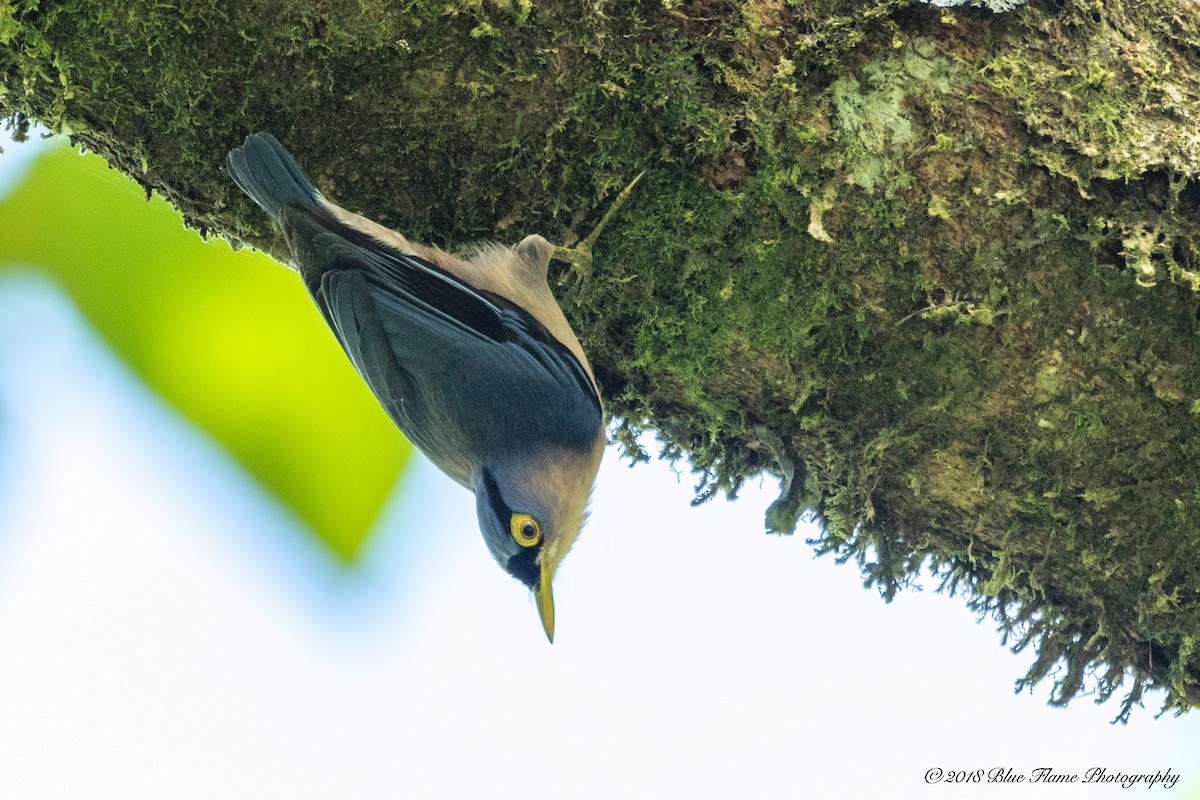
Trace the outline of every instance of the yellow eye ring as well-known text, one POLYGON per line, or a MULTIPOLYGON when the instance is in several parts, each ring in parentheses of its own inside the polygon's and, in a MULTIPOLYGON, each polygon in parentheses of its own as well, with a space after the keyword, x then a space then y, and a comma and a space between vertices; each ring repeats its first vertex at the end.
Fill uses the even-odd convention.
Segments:
POLYGON ((510 522, 511 535, 516 542, 523 547, 531 547, 537 545, 541 539, 541 528, 537 521, 530 515, 518 513, 513 513, 510 522))

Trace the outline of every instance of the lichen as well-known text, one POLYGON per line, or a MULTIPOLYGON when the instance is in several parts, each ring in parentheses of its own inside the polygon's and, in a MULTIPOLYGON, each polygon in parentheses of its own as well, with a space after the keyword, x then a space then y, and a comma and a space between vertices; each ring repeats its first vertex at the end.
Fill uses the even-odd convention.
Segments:
POLYGON ((995 13, 1001 13, 1012 10, 1024 4, 1025 0, 921 0, 934 6, 946 8, 967 5, 986 8, 995 13))

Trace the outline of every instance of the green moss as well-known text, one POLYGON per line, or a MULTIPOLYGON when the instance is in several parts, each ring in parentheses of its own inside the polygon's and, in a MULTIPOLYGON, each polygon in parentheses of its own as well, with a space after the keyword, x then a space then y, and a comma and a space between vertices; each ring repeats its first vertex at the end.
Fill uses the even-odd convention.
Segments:
POLYGON ((179 207, 193 227, 277 248, 264 218, 239 196, 222 169, 224 153, 248 131, 267 128, 284 139, 331 197, 422 240, 453 247, 486 236, 512 241, 531 231, 567 241, 590 228, 610 197, 643 167, 649 172, 618 223, 600 239, 593 280, 560 294, 593 362, 629 453, 637 429, 656 429, 669 456, 691 461, 701 500, 768 469, 786 480, 769 520, 774 530, 808 510, 822 525, 820 549, 854 561, 888 598, 926 569, 976 611, 993 614, 1009 644, 1039 652, 1025 683, 1051 676, 1057 703, 1091 687, 1105 698, 1125 686, 1124 714, 1152 687, 1170 709, 1200 702, 1200 560, 1200 355, 1196 333, 1198 158, 1191 121, 1200 116, 1200 11, 1183 0, 1107 6, 1070 0, 996 15, 887 3, 676 0, 660 3, 407 2, 132 3, 24 1, 0 6, 0 105, 64 130, 179 207))

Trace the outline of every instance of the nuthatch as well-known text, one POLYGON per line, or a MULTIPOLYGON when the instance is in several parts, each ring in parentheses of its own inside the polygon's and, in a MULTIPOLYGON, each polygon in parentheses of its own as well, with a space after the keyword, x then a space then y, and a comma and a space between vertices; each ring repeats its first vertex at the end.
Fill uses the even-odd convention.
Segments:
POLYGON ((532 590, 548 639, 554 636, 553 576, 579 533, 605 445, 604 414, 597 385, 586 356, 547 284, 549 259, 569 260, 579 272, 590 267, 590 246, 637 181, 631 182, 586 241, 573 250, 558 247, 533 234, 514 247, 484 245, 466 259, 410 242, 400 234, 331 203, 318 192, 286 149, 271 135, 258 132, 228 154, 227 166, 238 186, 280 226, 307 289, 353 364, 395 424, 438 468, 475 494, 480 528, 491 553, 502 567, 532 590))

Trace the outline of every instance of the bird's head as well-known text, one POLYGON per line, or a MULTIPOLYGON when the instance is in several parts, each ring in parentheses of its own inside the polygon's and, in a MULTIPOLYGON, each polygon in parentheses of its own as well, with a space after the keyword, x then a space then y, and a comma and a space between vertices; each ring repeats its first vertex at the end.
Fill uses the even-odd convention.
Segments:
POLYGON ((552 643, 554 635, 554 607, 552 583, 557 567, 576 539, 586 518, 588 503, 604 447, 602 432, 591 451, 580 452, 555 449, 535 456, 505 458, 480 467, 475 482, 478 515, 481 531, 494 558, 511 575, 523 583, 533 592, 544 629, 552 643))

